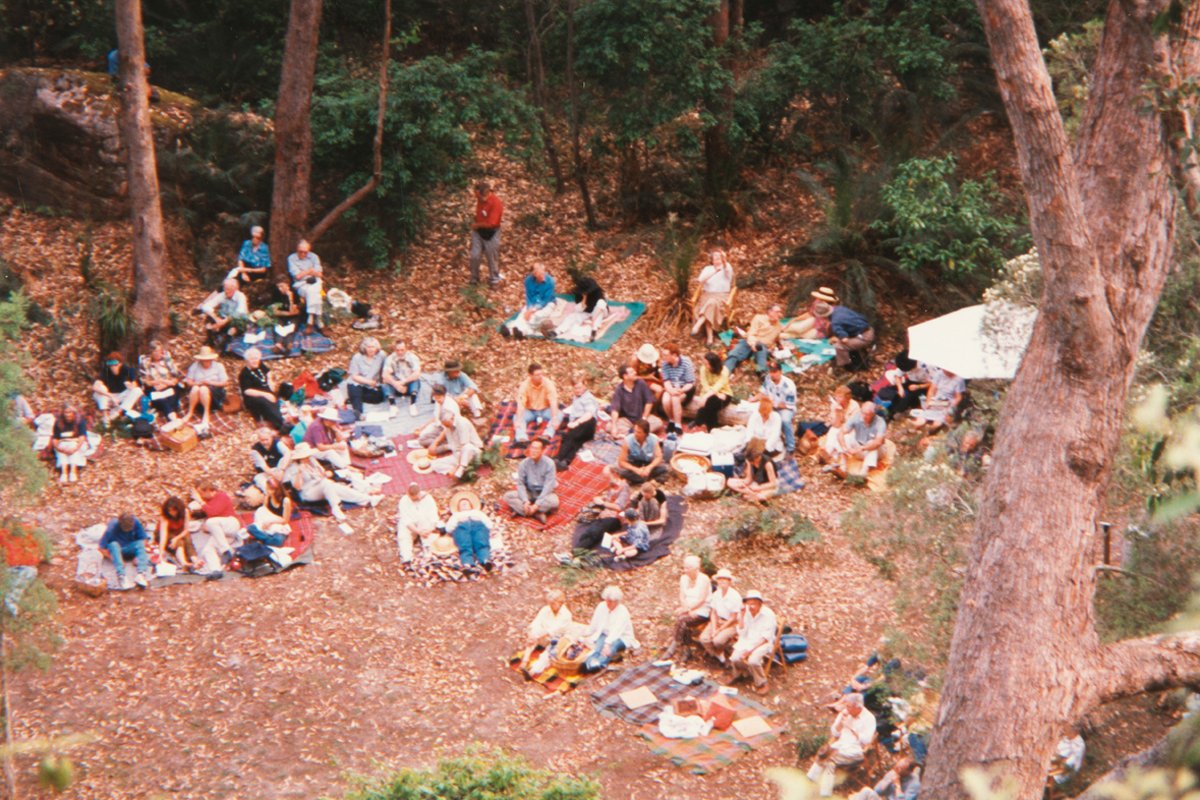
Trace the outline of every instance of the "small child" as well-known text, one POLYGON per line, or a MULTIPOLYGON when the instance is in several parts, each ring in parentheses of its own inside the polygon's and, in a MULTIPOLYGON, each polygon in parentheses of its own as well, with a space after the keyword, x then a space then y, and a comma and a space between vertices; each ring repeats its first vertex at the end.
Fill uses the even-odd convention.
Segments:
POLYGON ((665 504, 661 504, 658 499, 658 487, 654 481, 648 481, 640 488, 640 496, 635 506, 639 513, 640 518, 648 528, 655 527, 661 527, 666 522, 665 504))
POLYGON ((628 503, 630 496, 630 485, 613 470, 606 468, 610 482, 603 492, 595 497, 591 505, 598 512, 598 516, 604 518, 618 517, 628 503))
POLYGON ((622 561, 649 549, 649 531, 636 509, 630 508, 625 511, 623 515, 625 526, 625 532, 613 541, 615 560, 622 561))

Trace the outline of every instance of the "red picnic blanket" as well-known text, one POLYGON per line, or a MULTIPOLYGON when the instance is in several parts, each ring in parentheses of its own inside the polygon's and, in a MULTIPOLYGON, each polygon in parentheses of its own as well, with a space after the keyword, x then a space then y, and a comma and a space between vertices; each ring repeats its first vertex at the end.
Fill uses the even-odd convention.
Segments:
POLYGON ((608 485, 609 480, 605 473, 605 464, 598 462, 585 463, 576 458, 568 470, 558 473, 557 494, 560 504, 558 509, 544 524, 531 517, 517 517, 506 505, 501 504, 500 513, 506 517, 541 530, 551 530, 572 522, 582 508, 593 500, 608 485))

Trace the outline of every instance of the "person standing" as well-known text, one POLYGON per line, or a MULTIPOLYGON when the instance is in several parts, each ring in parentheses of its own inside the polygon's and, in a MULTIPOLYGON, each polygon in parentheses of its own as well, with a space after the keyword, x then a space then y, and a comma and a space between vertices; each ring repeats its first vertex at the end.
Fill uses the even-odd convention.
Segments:
POLYGON ((489 272, 489 285, 495 288, 503 277, 499 270, 500 236, 500 228, 503 211, 503 204, 499 197, 494 194, 490 183, 481 180, 475 186, 476 207, 471 232, 470 261, 470 275, 471 283, 480 283, 480 262, 482 257, 486 256, 489 272))

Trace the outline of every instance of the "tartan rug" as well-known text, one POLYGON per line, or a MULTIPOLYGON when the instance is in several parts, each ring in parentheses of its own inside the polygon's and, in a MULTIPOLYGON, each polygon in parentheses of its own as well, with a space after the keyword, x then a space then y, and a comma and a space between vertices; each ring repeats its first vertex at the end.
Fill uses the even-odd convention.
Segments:
POLYGON ((611 438, 607 432, 602 432, 598 430, 597 435, 590 441, 584 445, 584 449, 589 450, 598 462, 611 466, 617 463, 620 453, 622 443, 611 438))
MULTIPOLYGON (((508 664, 509 668, 523 677, 530 685, 539 687, 546 695, 557 693, 564 694, 572 690, 586 679, 588 675, 580 674, 570 677, 562 677, 552 665, 538 675, 531 678, 518 666, 525 654, 525 650, 519 650, 510 657, 508 664)), ((534 648, 535 659, 543 652, 544 648, 538 647, 534 648)))
POLYGON ((567 470, 558 473, 558 483, 555 491, 561 504, 554 514, 543 524, 531 517, 520 517, 512 513, 508 506, 501 501, 497 505, 500 516, 540 530, 547 531, 571 523, 583 507, 589 503, 608 486, 609 480, 605 474, 605 465, 597 462, 585 463, 576 459, 567 470))
MULTIPOLYGON (((516 401, 502 401, 497 407, 485 441, 489 445, 495 442, 495 436, 502 435, 509 437, 504 444, 504 453, 506 458, 511 459, 525 458, 527 443, 515 443, 515 434, 514 421, 516 409, 516 401)), ((557 454, 561 441, 561 434, 557 433, 548 443, 544 454, 552 458, 557 454)), ((527 433, 531 440, 541 435, 548 423, 539 422, 527 427, 527 433)))
POLYGON ((244 339, 244 335, 234 338, 226 345, 225 352, 242 359, 246 351, 253 347, 259 348, 264 361, 298 357, 307 353, 321 354, 334 350, 335 344, 329 337, 317 333, 309 334, 300 333, 294 337, 290 351, 285 354, 275 351, 276 336, 273 327, 259 331, 265 335, 262 341, 252 344, 247 344, 244 339))
POLYGON ((805 488, 806 484, 800 473, 798 463, 790 457, 781 462, 776 462, 777 475, 780 495, 798 491, 805 488))
POLYGON ((700 698, 716 692, 716 685, 706 681, 696 685, 682 685, 671 678, 669 666, 657 666, 651 662, 626 669, 616 680, 591 694, 591 703, 601 715, 625 721, 638 726, 657 724, 663 705, 669 704, 673 698, 691 695, 700 698), (659 701, 636 709, 630 709, 619 696, 623 693, 643 686, 651 690, 659 701))
MULTIPOLYGON (((689 739, 674 739, 663 736, 659 731, 657 724, 646 724, 639 730, 638 735, 647 740, 653 753, 668 759, 674 765, 685 769, 693 774, 701 775, 710 773, 725 766, 754 748, 775 741, 783 731, 782 727, 772 726, 770 731, 747 739, 743 737, 732 727, 725 731, 712 731, 706 736, 689 739)), ((735 720, 758 715, 767 720, 773 713, 757 702, 739 695, 726 698, 734 709, 735 720)))
MULTIPOLYGON (((293 548, 291 564, 279 571, 286 571, 296 566, 313 564, 315 560, 313 545, 315 531, 312 522, 312 515, 306 512, 300 512, 294 515, 289 522, 291 530, 283 546, 293 548)), ((233 580, 248 577, 237 571, 226 569, 219 573, 219 578, 211 578, 195 573, 181 572, 169 577, 154 577, 151 581, 151 585, 156 588, 177 585, 195 584, 215 580, 233 580)), ((239 513, 238 518, 244 527, 253 522, 254 513, 239 513)), ((254 540, 249 537, 248 542, 254 540)))
POLYGON ((406 492, 409 484, 414 481, 424 490, 438 489, 454 485, 456 481, 452 475, 444 475, 431 471, 425 474, 418 473, 412 464, 407 461, 407 454, 411 452, 406 443, 409 439, 416 438, 415 434, 397 436, 393 441, 397 454, 385 457, 369 459, 352 456, 352 465, 361 469, 368 475, 380 473, 390 476, 391 480, 381 486, 381 492, 385 495, 398 497, 406 492))

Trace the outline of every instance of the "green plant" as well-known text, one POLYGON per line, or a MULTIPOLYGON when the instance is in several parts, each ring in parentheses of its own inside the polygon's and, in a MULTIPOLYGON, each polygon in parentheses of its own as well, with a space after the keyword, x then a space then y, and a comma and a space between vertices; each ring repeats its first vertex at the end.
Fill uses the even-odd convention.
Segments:
POLYGON ((692 269, 700 250, 699 237, 693 233, 680 230, 677 215, 671 214, 657 248, 658 265, 665 275, 671 290, 669 297, 677 316, 684 314, 691 292, 692 269))
POLYGON ((91 313, 97 324, 99 347, 102 353, 118 349, 125 340, 132 324, 129 312, 129 293, 100 280, 93 283, 96 292, 91 301, 91 313))
POLYGON ((704 539, 684 539, 681 543, 682 549, 688 554, 697 556, 701 563, 700 570, 710 576, 714 575, 718 568, 714 558, 714 551, 710 543, 704 539))
POLYGON ((487 447, 467 466, 462 477, 463 482, 474 483, 478 478, 481 469, 491 469, 498 478, 506 476, 511 468, 505 456, 500 443, 493 443, 487 447))
POLYGON ((459 292, 464 301, 472 308, 481 310, 494 311, 495 307, 488 296, 479 285, 468 283, 459 288, 459 292))
POLYGON ((427 800, 431 798, 506 798, 510 800, 600 800, 599 785, 591 780, 533 768, 522 758, 497 750, 490 750, 475 746, 468 749, 464 755, 440 761, 434 769, 407 768, 345 795, 345 800, 427 800))
POLYGON ((829 737, 829 731, 828 726, 814 725, 809 724, 801 727, 795 732, 794 737, 797 760, 803 764, 813 758, 828 741, 829 737))
POLYGON ((947 274, 969 274, 977 271, 992 272, 1003 263, 1005 246, 1013 244, 1013 235, 1017 228, 1016 222, 1000 213, 989 200, 998 193, 994 182, 989 176, 980 181, 964 180, 955 185, 954 178, 958 163, 952 154, 938 158, 909 160, 899 165, 893 177, 882 189, 881 196, 891 216, 874 222, 871 227, 894 237, 891 243, 903 268, 912 272, 932 265, 947 274))
POLYGON ((791 545, 820 541, 820 532, 806 516, 798 512, 781 511, 774 508, 759 509, 745 508, 731 516, 726 516, 717 527, 717 537, 723 541, 738 541, 760 537, 781 540, 791 545))

